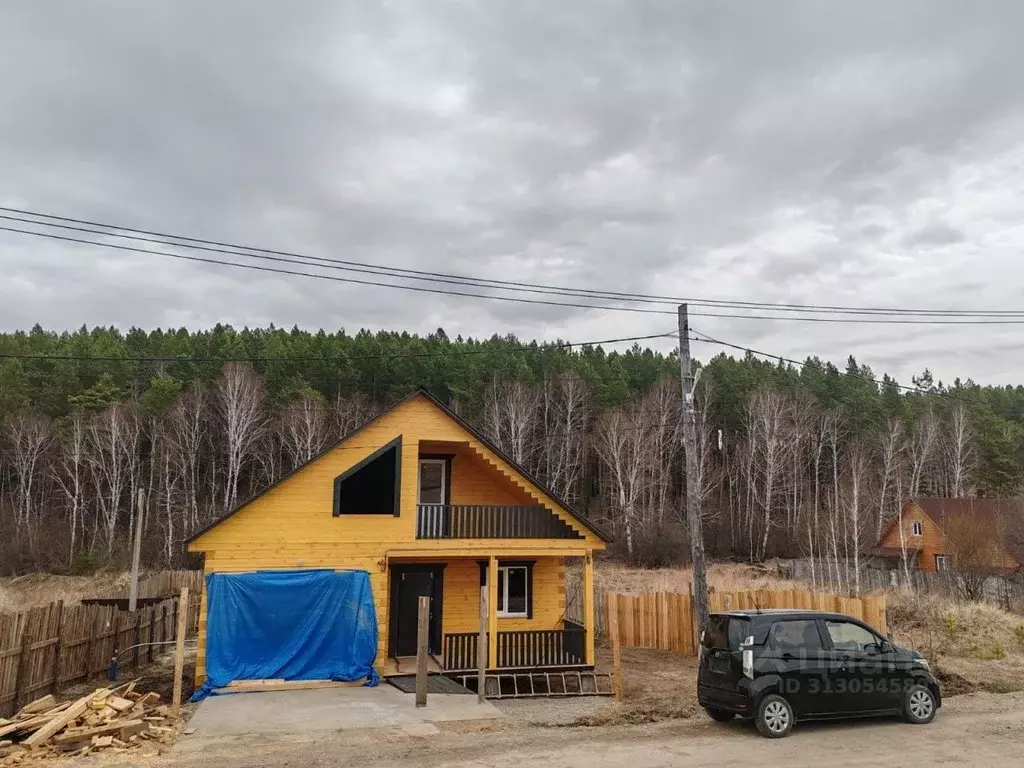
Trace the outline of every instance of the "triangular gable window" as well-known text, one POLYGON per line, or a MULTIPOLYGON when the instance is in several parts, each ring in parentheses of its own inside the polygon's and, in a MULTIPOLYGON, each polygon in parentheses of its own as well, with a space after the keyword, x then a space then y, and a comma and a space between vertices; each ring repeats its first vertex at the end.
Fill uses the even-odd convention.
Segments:
POLYGON ((400 516, 401 450, 402 438, 398 437, 334 479, 333 516, 367 514, 400 516))

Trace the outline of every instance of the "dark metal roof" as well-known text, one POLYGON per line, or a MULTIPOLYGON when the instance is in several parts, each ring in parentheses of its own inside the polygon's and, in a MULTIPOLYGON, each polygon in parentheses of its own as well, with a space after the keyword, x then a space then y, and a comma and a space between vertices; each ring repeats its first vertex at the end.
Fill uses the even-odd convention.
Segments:
POLYGON ((305 463, 298 466, 261 491, 218 518, 212 521, 191 536, 185 543, 189 544, 290 478, 300 470, 330 453, 344 442, 389 413, 415 398, 420 396, 424 397, 509 465, 519 474, 534 486, 552 499, 578 522, 606 543, 611 541, 611 537, 599 527, 562 500, 558 495, 515 462, 489 439, 483 435, 437 398, 424 388, 419 388, 400 400, 376 414, 368 420, 345 435, 305 463))

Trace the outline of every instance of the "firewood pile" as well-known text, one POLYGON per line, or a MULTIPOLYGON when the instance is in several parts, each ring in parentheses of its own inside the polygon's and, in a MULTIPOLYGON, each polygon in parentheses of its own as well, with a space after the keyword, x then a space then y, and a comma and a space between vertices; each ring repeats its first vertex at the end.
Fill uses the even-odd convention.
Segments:
POLYGON ((14 766, 26 760, 59 755, 79 756, 99 751, 124 751, 136 748, 147 742, 170 743, 176 732, 175 725, 177 719, 166 705, 160 703, 160 695, 154 692, 144 693, 135 690, 135 682, 115 689, 100 688, 78 699, 59 703, 50 695, 31 702, 10 719, 0 718, 0 766, 14 766))

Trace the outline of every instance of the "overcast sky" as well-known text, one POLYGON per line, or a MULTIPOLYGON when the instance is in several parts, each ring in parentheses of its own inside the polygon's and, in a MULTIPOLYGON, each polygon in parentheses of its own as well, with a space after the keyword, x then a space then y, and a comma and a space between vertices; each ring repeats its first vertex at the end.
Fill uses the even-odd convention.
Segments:
MULTIPOLYGON (((634 0, 531 2, 316 1, 3 2, 0 13, 0 205, 323 256, 505 279, 707 298, 820 304, 1023 310, 1024 256, 1024 4, 1006 2, 638 2, 634 0)), ((203 328, 217 323, 356 330, 362 327, 483 336, 511 332, 525 338, 597 339, 672 330, 674 317, 523 305, 417 294, 260 273, 47 241, 0 231, 0 329, 97 325, 203 328)), ((839 325, 694 317, 697 331, 793 358, 815 353, 842 363, 847 355, 905 380, 928 365, 945 380, 957 375, 991 383, 1024 382, 1024 326, 839 325)))

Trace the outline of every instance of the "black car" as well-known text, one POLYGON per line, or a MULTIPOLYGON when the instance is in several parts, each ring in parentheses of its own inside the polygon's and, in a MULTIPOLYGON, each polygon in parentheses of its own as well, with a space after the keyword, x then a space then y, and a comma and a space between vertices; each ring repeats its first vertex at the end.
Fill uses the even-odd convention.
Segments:
POLYGON ((915 725, 931 722, 941 704, 941 691, 925 660, 918 652, 898 647, 864 623, 846 615, 816 611, 768 610, 712 613, 702 633, 698 679, 698 701, 715 721, 725 722, 737 715, 753 719, 761 734, 774 739, 788 735, 795 721, 898 714, 915 725))

